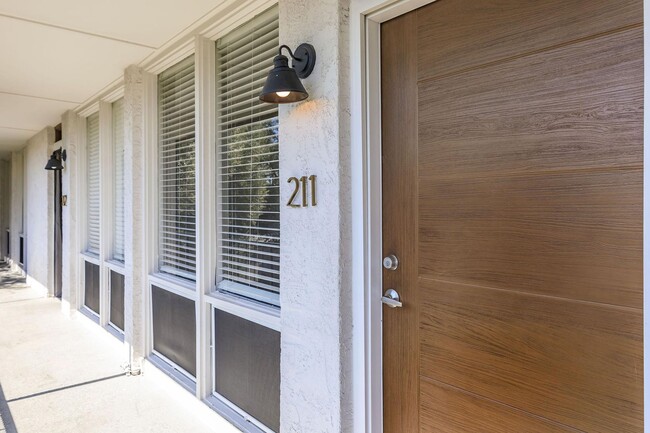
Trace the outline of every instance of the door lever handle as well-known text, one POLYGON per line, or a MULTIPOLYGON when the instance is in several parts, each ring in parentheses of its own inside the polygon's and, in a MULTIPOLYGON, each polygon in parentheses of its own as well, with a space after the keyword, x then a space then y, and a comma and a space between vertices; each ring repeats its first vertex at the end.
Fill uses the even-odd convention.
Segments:
POLYGON ((399 296, 398 292, 393 289, 388 289, 385 293, 381 300, 384 304, 391 308, 400 308, 403 306, 399 296))

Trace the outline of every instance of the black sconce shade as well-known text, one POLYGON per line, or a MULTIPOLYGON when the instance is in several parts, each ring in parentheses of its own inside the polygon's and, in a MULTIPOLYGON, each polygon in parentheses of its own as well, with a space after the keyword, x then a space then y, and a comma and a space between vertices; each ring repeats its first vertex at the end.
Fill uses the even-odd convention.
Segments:
POLYGON ((295 55, 286 44, 281 46, 278 54, 274 59, 274 67, 269 73, 262 91, 259 97, 261 101, 273 104, 298 102, 308 98, 308 94, 301 82, 300 78, 305 78, 309 76, 313 70, 316 59, 316 55, 314 47, 309 44, 301 44, 296 50, 295 55), (282 54, 282 49, 287 49, 293 60, 291 68, 288 64, 288 58, 282 54))
POLYGON ((67 157, 66 151, 59 148, 53 152, 45 167, 46 170, 61 170, 64 168, 63 161, 65 161, 67 157))

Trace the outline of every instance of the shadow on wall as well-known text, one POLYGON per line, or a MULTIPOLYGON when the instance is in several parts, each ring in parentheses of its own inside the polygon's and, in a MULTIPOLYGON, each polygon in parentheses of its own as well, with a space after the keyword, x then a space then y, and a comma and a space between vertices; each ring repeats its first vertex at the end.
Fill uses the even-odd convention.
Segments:
POLYGON ((7 433, 17 433, 17 430, 3 391, 1 383, 0 386, 0 432, 7 433))

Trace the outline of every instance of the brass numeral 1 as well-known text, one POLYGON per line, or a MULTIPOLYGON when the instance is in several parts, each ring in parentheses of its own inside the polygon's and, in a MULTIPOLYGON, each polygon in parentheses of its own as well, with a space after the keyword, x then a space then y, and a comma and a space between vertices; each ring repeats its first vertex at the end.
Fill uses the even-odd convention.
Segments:
POLYGON ((317 205, 316 194, 316 175, 310 175, 309 178, 311 185, 311 196, 312 206, 316 206, 317 205))

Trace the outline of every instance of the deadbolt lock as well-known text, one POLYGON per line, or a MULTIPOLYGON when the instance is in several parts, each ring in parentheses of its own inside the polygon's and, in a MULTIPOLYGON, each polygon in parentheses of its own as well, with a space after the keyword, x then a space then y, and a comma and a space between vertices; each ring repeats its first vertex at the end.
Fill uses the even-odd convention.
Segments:
POLYGON ((383 259, 383 267, 388 270, 396 270, 398 267, 399 262, 397 257, 393 254, 390 254, 383 259))

